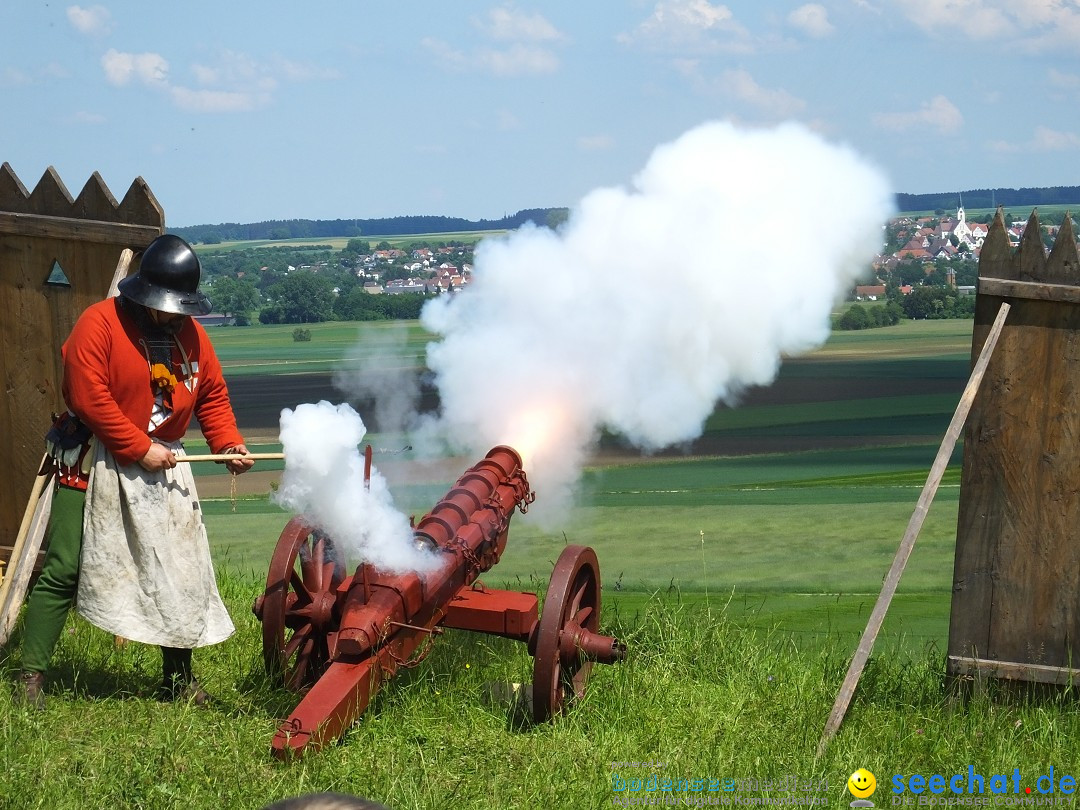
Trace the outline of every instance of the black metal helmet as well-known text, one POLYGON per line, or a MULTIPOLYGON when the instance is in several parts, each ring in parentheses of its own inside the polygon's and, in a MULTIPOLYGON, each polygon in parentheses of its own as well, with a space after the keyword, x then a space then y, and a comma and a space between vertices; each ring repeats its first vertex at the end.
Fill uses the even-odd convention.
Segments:
POLYGON ((118 283, 119 292, 126 298, 149 308, 175 314, 192 315, 205 315, 211 311, 211 301, 197 290, 201 275, 201 267, 198 257, 190 245, 180 237, 170 234, 165 234, 154 239, 143 252, 138 272, 118 283))

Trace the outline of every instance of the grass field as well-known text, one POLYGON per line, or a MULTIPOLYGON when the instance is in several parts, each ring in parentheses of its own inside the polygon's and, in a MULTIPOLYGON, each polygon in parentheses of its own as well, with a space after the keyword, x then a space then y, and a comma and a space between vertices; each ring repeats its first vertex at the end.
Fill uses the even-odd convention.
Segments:
MULTIPOLYGON (((520 643, 452 631, 435 644, 430 656, 385 687, 343 741, 295 763, 278 763, 267 755, 277 720, 288 715, 298 696, 273 687, 261 672, 259 626, 247 610, 258 583, 225 574, 221 588, 239 631, 230 641, 196 652, 196 665, 217 702, 209 709, 158 703, 152 697, 158 677, 157 651, 135 643, 116 648, 111 639, 74 620, 60 642, 45 713, 11 707, 9 679, 0 686, 0 807, 76 810, 87 807, 256 810, 282 797, 327 790, 371 797, 396 810, 459 808, 600 808, 652 795, 685 806, 721 796, 747 804, 814 796, 823 807, 848 807, 845 780, 858 767, 877 775, 876 807, 892 804, 892 777, 967 774, 969 767, 986 779, 984 799, 1023 798, 1054 767, 1054 796, 1073 806, 1060 789, 1062 776, 1075 776, 1080 718, 1072 695, 1004 694, 991 682, 964 701, 942 677, 943 661, 939 648, 909 650, 895 634, 884 639, 866 671, 841 733, 820 759, 814 752, 851 649, 845 634, 810 640, 762 622, 749 631, 740 622, 753 607, 732 599, 727 608, 659 593, 632 609, 609 610, 604 626, 629 644, 626 662, 596 669, 584 700, 556 723, 530 726, 510 699, 512 685, 532 680, 532 661, 520 643), (989 796, 991 775, 1019 773, 1020 795, 989 796)), ((804 610, 793 598, 788 610, 804 610)))
MULTIPOLYGON (((607 597, 630 604, 655 592, 678 592, 690 600, 705 597, 755 607, 742 611, 756 623, 776 618, 795 633, 820 632, 824 615, 855 633, 865 621, 867 595, 875 596, 913 508, 968 373, 971 321, 923 321, 863 332, 834 334, 826 346, 808 357, 786 362, 774 387, 748 392, 741 406, 718 408, 694 447, 649 457, 622 451, 615 442, 583 473, 577 505, 559 527, 543 527, 516 516, 507 552, 486 579, 493 584, 542 589, 561 547, 569 542, 594 546, 600 558, 607 597)), ((919 639, 942 643, 945 639, 959 483, 959 449, 927 520, 904 579, 897 624, 919 639), (902 604, 911 604, 912 616, 904 619, 902 604)), ((205 499, 205 510, 219 565, 242 574, 263 575, 277 537, 289 517, 256 492, 239 500, 205 499)), ((230 373, 257 373, 271 357, 304 358, 334 366, 334 358, 354 350, 355 327, 315 324, 311 343, 292 344, 290 331, 282 327, 217 330, 213 338, 230 373)), ((386 459, 396 503, 403 512, 419 518, 448 490, 452 477, 409 476, 409 453, 386 459)), ((403 341, 402 364, 421 367, 427 336, 414 324, 403 341)), ((199 468, 201 481, 226 480, 221 468, 211 465, 199 468)), ((374 446, 400 446, 395 437, 369 436, 374 446)), ((455 476, 476 460, 462 459, 455 476)))
MULTIPOLYGON (((1021 793, 986 799, 1041 797, 1036 779, 1055 767, 1058 807, 1074 806, 1059 778, 1078 775, 1080 719, 1073 693, 1006 692, 999 684, 950 684, 943 675, 960 479, 958 448, 933 505, 841 732, 821 759, 814 750, 844 673, 908 521, 968 373, 971 322, 907 322, 887 329, 837 334, 815 354, 786 362, 774 387, 748 392, 738 407, 717 409, 700 440, 680 450, 643 457, 608 438, 584 473, 577 502, 559 528, 543 527, 515 515, 506 553, 485 582, 543 594, 554 561, 565 543, 591 544, 599 556, 604 584, 602 626, 629 643, 628 661, 596 670, 585 700, 551 726, 522 725, 518 708, 491 695, 532 679, 532 660, 520 644, 458 631, 439 639, 429 657, 388 684, 343 742, 295 764, 273 763, 266 754, 276 723, 294 707, 298 697, 273 686, 262 672, 260 626, 250 612, 278 535, 289 517, 267 498, 282 465, 269 462, 261 478, 240 477, 235 501, 217 464, 199 468, 199 481, 222 591, 239 631, 230 641, 196 652, 196 666, 218 703, 207 712, 153 701, 160 666, 156 651, 135 643, 120 647, 73 616, 62 639, 49 687, 50 709, 41 715, 10 706, 10 679, 18 665, 17 640, 0 664, 7 674, 0 695, 0 808, 260 808, 274 799, 322 789, 367 795, 395 808, 595 808, 651 797, 690 805, 722 794, 707 785, 731 779, 740 802, 820 797, 825 807, 847 806, 846 776, 861 766, 877 774, 876 807, 897 803, 891 779, 919 774, 1020 774, 1021 793), (675 789, 647 791, 653 777, 674 779, 675 789), (776 787, 783 777, 797 777, 806 793, 776 787)), ((274 358, 306 363, 324 376, 354 345, 355 327, 316 324, 310 344, 293 344, 287 328, 223 329, 213 336, 231 376, 305 381, 262 388, 267 402, 237 402, 241 417, 271 433, 266 414, 312 392, 316 373, 294 375, 274 358)), ((390 480, 398 508, 419 518, 475 458, 440 467, 438 475, 407 454, 375 458, 390 480)), ((420 368, 425 334, 412 324, 400 363, 420 368)), ((391 446, 395 437, 375 436, 375 446, 391 446)))

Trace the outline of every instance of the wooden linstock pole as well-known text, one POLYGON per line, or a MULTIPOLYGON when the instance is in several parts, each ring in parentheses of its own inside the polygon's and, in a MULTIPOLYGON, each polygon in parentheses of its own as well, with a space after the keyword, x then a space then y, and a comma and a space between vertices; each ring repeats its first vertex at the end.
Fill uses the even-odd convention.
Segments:
POLYGON ((1001 333, 1011 305, 1003 301, 979 355, 938 452, 921 495, 896 554, 830 714, 817 748, 817 757, 821 757, 841 725, 888 609, 926 517, 930 505, 939 486, 1001 333))
POLYGON ((284 453, 249 453, 247 454, 214 454, 192 455, 177 455, 176 459, 178 463, 189 462, 220 462, 243 459, 256 460, 278 460, 286 458, 284 453))

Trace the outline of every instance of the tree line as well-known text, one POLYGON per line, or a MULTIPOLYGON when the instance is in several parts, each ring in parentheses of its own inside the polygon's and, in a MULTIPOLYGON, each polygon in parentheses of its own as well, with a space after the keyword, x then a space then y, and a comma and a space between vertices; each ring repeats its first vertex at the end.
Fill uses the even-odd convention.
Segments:
POLYGON ((177 235, 194 244, 216 244, 226 241, 274 240, 343 237, 358 237, 371 235, 396 236, 498 230, 512 230, 531 222, 538 226, 555 227, 567 218, 568 211, 564 208, 528 208, 498 219, 467 220, 463 218, 428 215, 399 216, 386 218, 318 220, 302 219, 264 221, 255 223, 222 223, 170 228, 169 232, 177 235))
POLYGON ((1030 208, 1048 205, 1070 204, 1080 201, 1080 186, 1047 187, 1014 189, 1010 188, 976 189, 959 192, 920 194, 897 193, 896 198, 898 211, 956 210, 961 199, 967 208, 994 208, 998 206, 1022 208, 1030 208))
POLYGON ((838 330, 857 330, 896 325, 902 319, 924 320, 963 318, 974 318, 976 295, 964 294, 948 286, 926 285, 914 287, 908 295, 902 294, 897 283, 887 285, 885 301, 866 304, 856 302, 833 321, 833 327, 838 330))

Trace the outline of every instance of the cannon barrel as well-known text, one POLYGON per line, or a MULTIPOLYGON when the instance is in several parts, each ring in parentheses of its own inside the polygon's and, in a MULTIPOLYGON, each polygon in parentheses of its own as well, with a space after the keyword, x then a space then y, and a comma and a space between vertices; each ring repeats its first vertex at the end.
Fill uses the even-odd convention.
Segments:
POLYGON ((536 594, 486 588, 477 578, 497 563, 506 547, 509 523, 516 508, 525 511, 534 498, 517 451, 499 445, 466 471, 414 528, 414 542, 429 548, 436 557, 435 566, 420 573, 391 573, 363 563, 347 577, 332 538, 294 518, 283 531, 272 560, 266 590, 253 607, 263 624, 263 655, 268 671, 290 688, 305 694, 289 718, 280 725, 272 743, 273 755, 286 759, 339 737, 366 708, 373 694, 401 667, 415 666, 426 654, 435 636, 448 627, 494 634, 525 642, 534 658, 533 717, 540 722, 562 712, 567 704, 582 694, 593 662, 612 663, 625 658, 625 644, 599 633, 600 587, 599 566, 592 548, 566 546, 552 573, 541 618, 536 594))
POLYGON ((507 446, 497 446, 485 458, 460 477, 454 486, 416 526, 414 536, 417 543, 431 547, 439 557, 438 565, 430 572, 394 575, 374 574, 363 565, 357 569, 345 600, 335 646, 331 650, 331 658, 362 655, 392 635, 396 626, 409 624, 429 627, 443 617, 443 608, 461 588, 474 582, 477 576, 497 563, 505 547, 508 527, 515 508, 526 508, 533 498, 517 452, 507 446))

